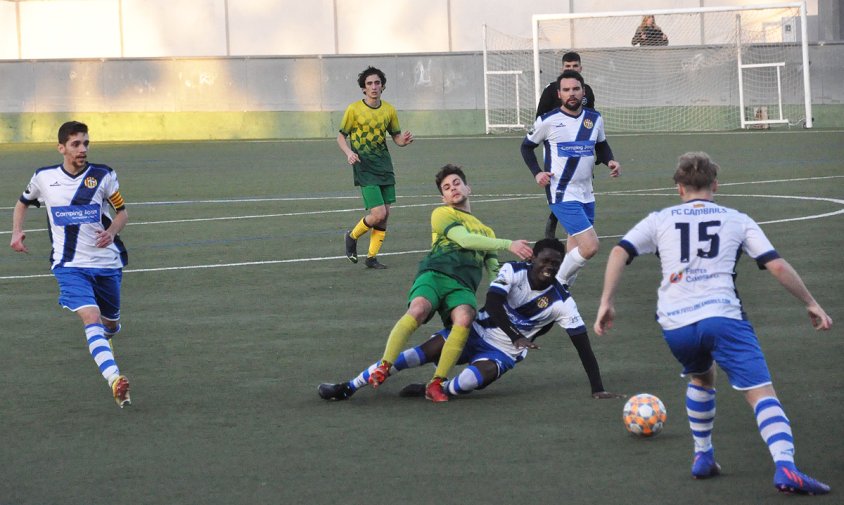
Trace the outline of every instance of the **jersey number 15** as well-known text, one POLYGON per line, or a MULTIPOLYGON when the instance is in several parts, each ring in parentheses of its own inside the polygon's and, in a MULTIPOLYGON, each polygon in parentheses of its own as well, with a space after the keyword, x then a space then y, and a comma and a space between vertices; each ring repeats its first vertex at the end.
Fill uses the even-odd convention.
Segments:
MULTIPOLYGON (((710 233, 709 228, 716 227, 720 227, 720 221, 708 221, 698 223, 698 242, 709 242, 709 246, 708 250, 698 248, 695 255, 702 258, 712 258, 717 256, 719 251, 719 236, 715 233, 710 233)), ((690 223, 675 223, 675 227, 680 233, 681 256, 680 259, 682 263, 688 263, 690 259, 690 223)))

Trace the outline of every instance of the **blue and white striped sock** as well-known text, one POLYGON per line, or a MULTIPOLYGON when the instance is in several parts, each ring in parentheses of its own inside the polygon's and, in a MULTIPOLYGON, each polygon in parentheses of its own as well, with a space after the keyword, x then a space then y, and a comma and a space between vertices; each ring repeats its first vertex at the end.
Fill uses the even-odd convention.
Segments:
POLYGON ((794 463, 794 447, 791 426, 778 399, 774 397, 765 397, 760 400, 754 408, 757 423, 761 435, 768 447, 774 461, 778 465, 784 464, 793 467, 794 463))
POLYGON ((101 374, 110 384, 119 376, 120 372, 108 342, 105 337, 105 329, 103 325, 98 323, 86 325, 85 330, 89 352, 95 361, 101 374))
MULTIPOLYGON (((393 375, 399 371, 410 368, 414 368, 427 363, 427 358, 420 346, 405 350, 400 354, 390 371, 390 375, 393 375)), ((362 387, 367 386, 371 371, 380 364, 380 360, 370 366, 349 382, 350 387, 355 391, 362 387)))
POLYGON ((474 365, 469 365, 455 377, 447 381, 443 386, 444 390, 450 395, 456 396, 462 394, 467 394, 477 389, 483 382, 483 378, 479 370, 474 365))
POLYGON ((716 411, 716 390, 704 388, 690 383, 687 388, 686 403, 687 413, 690 427, 694 441, 695 448, 695 452, 706 452, 712 448, 711 434, 714 426, 714 422, 716 411))

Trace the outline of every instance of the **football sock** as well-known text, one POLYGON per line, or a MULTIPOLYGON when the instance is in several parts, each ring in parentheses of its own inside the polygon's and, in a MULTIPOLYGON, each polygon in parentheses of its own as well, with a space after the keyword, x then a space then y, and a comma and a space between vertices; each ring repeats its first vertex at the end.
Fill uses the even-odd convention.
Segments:
POLYGON ((372 232, 370 236, 370 242, 367 257, 371 258, 376 256, 380 250, 384 241, 386 233, 386 229, 381 227, 373 227, 372 232))
POLYGON ((482 376, 479 370, 473 365, 469 365, 454 378, 446 382, 443 387, 446 392, 451 395, 467 394, 479 388, 483 382, 482 376))
POLYGON ((412 316, 405 314, 397 321, 389 335, 384 354, 382 359, 390 363, 395 363, 402 349, 404 349, 411 334, 420 326, 412 316))
POLYGON ((406 350, 401 353, 393 365, 393 368, 397 371, 399 371, 420 366, 428 362, 427 358, 420 345, 406 350))
POLYGON ((575 335, 569 336, 578 353, 580 359, 589 379, 592 393, 604 391, 598 363, 590 344, 589 338, 587 333, 575 335))
POLYGON ((454 325, 451 330, 448 338, 443 347, 434 376, 435 377, 447 378, 452 369, 457 363, 469 336, 469 328, 464 326, 454 325))
POLYGON ((586 264, 587 260, 580 255, 579 248, 576 247, 567 252, 565 256, 559 272, 559 277, 562 277, 567 285, 571 286, 574 282, 580 269, 582 269, 586 264))
MULTIPOLYGON (((393 375, 399 371, 420 366, 428 362, 424 352, 423 352, 421 346, 405 350, 399 356, 391 368, 390 375, 393 375)), ((372 370, 380 364, 380 361, 373 364, 350 381, 349 384, 355 391, 360 388, 368 385, 368 380, 372 370)))
POLYGON ((365 217, 360 220, 350 232, 350 237, 356 240, 361 236, 367 232, 371 227, 366 223, 365 217))
POLYGON ((714 425, 714 421, 716 412, 716 390, 704 388, 690 383, 687 388, 686 403, 686 408, 690 427, 694 441, 695 448, 695 452, 704 452, 710 450, 712 446, 711 436, 714 425))
POLYGON ((96 323, 85 326, 85 330, 89 352, 94 359, 102 375, 110 384, 118 377, 120 373, 109 345, 105 337, 105 327, 101 324, 96 323))
POLYGON ((777 465, 783 464, 794 467, 794 450, 793 438, 790 424, 778 399, 774 397, 761 398, 754 408, 756 420, 761 435, 768 447, 774 461, 777 465))

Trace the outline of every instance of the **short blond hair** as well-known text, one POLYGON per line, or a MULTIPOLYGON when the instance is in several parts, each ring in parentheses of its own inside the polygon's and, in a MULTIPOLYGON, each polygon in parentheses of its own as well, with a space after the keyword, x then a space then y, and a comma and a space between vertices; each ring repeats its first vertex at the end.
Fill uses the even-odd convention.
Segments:
POLYGON ((708 188, 716 181, 718 173, 720 167, 704 152, 687 152, 679 157, 676 169, 673 178, 675 183, 698 190, 708 188))

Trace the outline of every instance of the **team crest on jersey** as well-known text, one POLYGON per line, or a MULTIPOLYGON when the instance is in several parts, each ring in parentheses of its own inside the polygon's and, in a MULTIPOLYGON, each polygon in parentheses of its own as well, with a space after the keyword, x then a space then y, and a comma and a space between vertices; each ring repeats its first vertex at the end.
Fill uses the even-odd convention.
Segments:
POLYGON ((543 296, 537 300, 537 306, 542 309, 546 308, 549 304, 549 301, 547 297, 543 296))
POLYGON ((694 205, 693 203, 693 208, 704 208, 705 206, 704 204, 700 203, 695 203, 694 205))
POLYGON ((85 186, 90 189, 97 187, 98 183, 97 179, 94 177, 90 176, 85 178, 84 183, 85 186))
POLYGON ((590 118, 586 118, 583 122, 583 127, 587 129, 591 129, 594 125, 590 118))
POLYGON ((684 274, 684 270, 680 270, 682 271, 676 273, 672 273, 669 277, 669 282, 673 284, 673 283, 677 283, 681 281, 683 278, 684 274))

